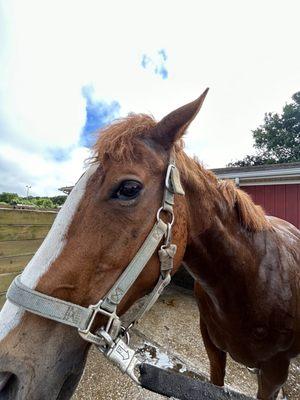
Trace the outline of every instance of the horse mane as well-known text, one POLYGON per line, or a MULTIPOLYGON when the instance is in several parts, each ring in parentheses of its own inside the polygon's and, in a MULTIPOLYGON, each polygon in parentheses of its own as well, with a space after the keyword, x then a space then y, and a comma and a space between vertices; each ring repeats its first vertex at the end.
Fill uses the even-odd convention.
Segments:
MULTIPOLYGON (((183 140, 178 140, 175 145, 176 156, 182 177, 186 184, 192 188, 197 187, 204 195, 202 199, 204 209, 209 210, 213 202, 218 202, 221 209, 224 201, 227 209, 236 211, 240 220, 241 225, 250 231, 261 231, 270 229, 271 225, 261 207, 254 204, 249 195, 236 187, 233 181, 226 180, 221 181, 210 171, 204 168, 202 164, 196 158, 192 159, 184 152, 184 144, 183 140)), ((118 119, 100 131, 98 139, 93 149, 94 153, 94 160, 103 162, 107 154, 117 161, 127 161, 139 159, 140 155, 137 150, 136 144, 138 140, 158 124, 152 116, 145 114, 135 114, 133 113, 124 118, 118 119)))
POLYGON ((202 205, 204 212, 208 216, 211 208, 209 205, 213 203, 217 203, 218 208, 227 212, 229 211, 237 213, 241 225, 249 231, 257 232, 271 229, 271 224, 267 218, 262 207, 255 204, 249 195, 242 190, 238 189, 232 180, 219 180, 215 174, 211 171, 206 169, 196 157, 190 158, 183 150, 183 142, 177 144, 176 151, 176 156, 184 182, 192 188, 198 187, 202 195, 202 205), (225 211, 224 209, 225 202, 225 211))
POLYGON ((219 181, 219 189, 224 198, 231 209, 236 209, 242 225, 243 226, 250 231, 262 231, 267 230, 271 228, 271 224, 267 218, 263 209, 261 206, 255 204, 249 195, 245 192, 241 190, 236 187, 234 182, 230 180, 219 181))

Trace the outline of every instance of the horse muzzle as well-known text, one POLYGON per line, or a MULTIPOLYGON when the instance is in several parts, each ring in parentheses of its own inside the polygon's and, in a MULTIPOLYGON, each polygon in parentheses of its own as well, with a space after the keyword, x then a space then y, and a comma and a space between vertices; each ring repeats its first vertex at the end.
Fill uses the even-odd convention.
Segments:
POLYGON ((11 332, 0 344, 0 400, 66 400, 70 399, 81 377, 85 363, 88 347, 87 343, 80 338, 75 329, 70 328, 57 323, 51 322, 39 317, 28 315, 23 319, 18 328, 11 332))

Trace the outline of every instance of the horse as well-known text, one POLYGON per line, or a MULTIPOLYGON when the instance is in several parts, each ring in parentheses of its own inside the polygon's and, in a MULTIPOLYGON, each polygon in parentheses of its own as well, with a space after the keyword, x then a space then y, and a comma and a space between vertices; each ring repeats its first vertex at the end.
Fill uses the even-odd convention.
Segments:
MULTIPOLYGON (((68 197, 44 242, 22 273, 18 282, 48 298, 54 298, 83 310, 96 303, 108 293, 143 246, 160 214, 168 229, 168 237, 172 226, 172 242, 176 248, 172 261, 172 275, 183 265, 195 278, 195 296, 200 310, 200 328, 210 363, 210 376, 212 384, 224 386, 226 354, 246 367, 259 369, 257 399, 274 400, 287 378, 290 360, 300 352, 300 232, 289 223, 274 217, 267 217, 259 206, 255 205, 249 196, 229 181, 219 181, 213 173, 205 169, 197 159, 192 159, 183 150, 183 135, 199 111, 207 94, 207 89, 198 99, 175 110, 157 122, 149 115, 133 114, 116 121, 102 130, 94 148, 93 158, 88 169, 79 180, 68 197), (170 176, 170 158, 175 159, 179 177, 175 174, 172 180, 184 189, 175 192, 172 212, 161 208, 161 202, 166 192, 166 170, 170 176)), ((82 374, 90 342, 73 327, 28 311, 7 300, 0 315, 0 399, 61 400, 70 398, 82 374)), ((148 257, 145 266, 117 305, 117 315, 123 315, 137 300, 152 292, 161 276, 161 264, 156 249, 148 257)), ((97 342, 97 330, 107 322, 106 314, 97 313, 90 324, 88 335, 97 342)), ((156 246, 162 236, 156 236, 156 246)))

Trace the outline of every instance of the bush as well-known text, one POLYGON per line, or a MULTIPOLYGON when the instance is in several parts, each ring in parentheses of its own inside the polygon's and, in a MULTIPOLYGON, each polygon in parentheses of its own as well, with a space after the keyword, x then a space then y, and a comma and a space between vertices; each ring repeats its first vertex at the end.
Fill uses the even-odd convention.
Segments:
POLYGON ((51 199, 47 198, 43 199, 42 200, 42 207, 45 208, 55 208, 55 207, 51 199))
POLYGON ((39 207, 44 208, 55 208, 55 206, 52 201, 51 199, 47 198, 40 198, 36 199, 32 199, 30 202, 30 204, 33 204, 39 207))

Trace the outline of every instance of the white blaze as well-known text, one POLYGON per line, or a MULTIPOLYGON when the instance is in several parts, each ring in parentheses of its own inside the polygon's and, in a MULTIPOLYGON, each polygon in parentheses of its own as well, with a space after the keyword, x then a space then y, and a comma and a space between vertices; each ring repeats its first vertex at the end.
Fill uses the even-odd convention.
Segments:
MULTIPOLYGON (((81 200, 85 192, 88 180, 93 175, 99 164, 95 164, 91 166, 79 180, 71 192, 62 208, 58 214, 51 229, 40 247, 34 256, 24 270, 21 276, 21 281, 31 288, 35 288, 39 280, 61 253, 66 243, 66 234, 81 200)), ((17 326, 24 312, 18 307, 6 300, 0 314, 0 340, 2 340, 11 330, 17 326)))

